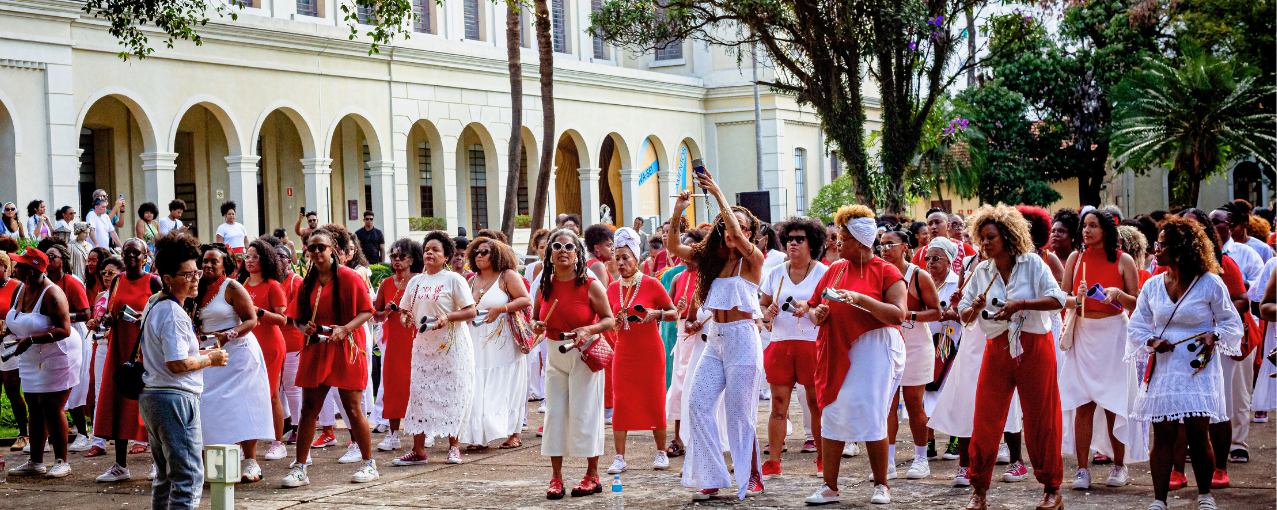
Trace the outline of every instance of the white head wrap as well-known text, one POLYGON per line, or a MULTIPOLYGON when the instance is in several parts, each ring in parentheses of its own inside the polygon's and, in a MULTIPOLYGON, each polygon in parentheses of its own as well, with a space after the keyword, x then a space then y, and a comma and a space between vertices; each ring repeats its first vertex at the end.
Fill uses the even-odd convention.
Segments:
POLYGON ((615 248, 628 247, 636 258, 640 256, 641 252, 638 233, 631 228, 627 227, 623 227, 615 231, 613 239, 615 248))
POLYGON ((945 252, 951 262, 954 260, 958 253, 958 246, 950 240, 944 237, 936 237, 931 240, 928 246, 928 250, 932 248, 938 248, 945 252))
POLYGON ((1080 210, 1080 216, 1085 216, 1088 212, 1096 210, 1095 206, 1087 205, 1083 206, 1080 210))
POLYGON ((856 240, 867 247, 873 247, 877 232, 877 228, 875 220, 869 217, 863 217, 851 220, 844 226, 856 240))

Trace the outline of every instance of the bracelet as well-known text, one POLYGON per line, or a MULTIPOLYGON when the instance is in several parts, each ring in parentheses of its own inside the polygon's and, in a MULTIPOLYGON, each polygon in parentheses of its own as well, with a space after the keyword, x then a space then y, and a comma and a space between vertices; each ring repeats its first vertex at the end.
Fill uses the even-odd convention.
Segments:
POLYGON ((239 336, 237 329, 231 329, 226 333, 226 337, 229 339, 237 339, 239 336))

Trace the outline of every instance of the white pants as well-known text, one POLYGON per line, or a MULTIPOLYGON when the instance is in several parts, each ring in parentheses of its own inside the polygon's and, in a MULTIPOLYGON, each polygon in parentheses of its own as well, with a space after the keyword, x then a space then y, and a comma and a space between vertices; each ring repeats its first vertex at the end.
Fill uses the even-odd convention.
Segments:
POLYGON ((546 376, 546 408, 541 455, 552 457, 590 458, 602 456, 605 446, 604 411, 605 371, 593 372, 580 358, 580 350, 570 350, 566 353, 560 353, 557 348, 567 342, 547 339, 543 344, 550 344, 546 376))
POLYGON ((528 388, 529 398, 540 399, 545 399, 545 394, 546 374, 545 369, 547 354, 547 348, 548 342, 541 342, 537 347, 533 349, 527 354, 528 388))
POLYGON ((295 385, 299 364, 299 358, 300 352, 285 353, 281 378, 281 387, 280 394, 286 417, 291 417, 294 427, 300 422, 301 414, 302 390, 295 385))
POLYGON ((691 444, 688 448, 688 459, 683 470, 682 485, 700 489, 730 488, 732 480, 721 452, 717 408, 720 396, 725 407, 730 450, 732 455, 739 499, 744 499, 753 470, 751 463, 761 465, 761 453, 757 440, 758 389, 763 380, 762 351, 757 329, 752 320, 710 324, 706 348, 694 371, 689 386, 689 414, 684 420, 691 429, 691 444))
POLYGON ((814 441, 814 436, 812 432, 812 412, 808 404, 805 386, 801 385, 796 385, 797 395, 797 399, 801 407, 802 413, 802 422, 806 441, 814 441))
POLYGON ((1232 377, 1230 383, 1232 396, 1230 409, 1232 436, 1232 443, 1228 451, 1239 449, 1249 451, 1247 441, 1251 420, 1252 383, 1254 371, 1253 362, 1258 349, 1253 349, 1249 355, 1240 361, 1233 361, 1231 357, 1225 356, 1219 357, 1226 362, 1224 366, 1226 373, 1231 365, 1232 377))

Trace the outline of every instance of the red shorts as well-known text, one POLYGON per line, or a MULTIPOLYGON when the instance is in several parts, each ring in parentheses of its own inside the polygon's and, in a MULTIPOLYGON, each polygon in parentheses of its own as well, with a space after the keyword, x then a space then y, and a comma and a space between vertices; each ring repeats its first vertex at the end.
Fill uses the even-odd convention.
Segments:
POLYGON ((764 353, 764 365, 767 382, 773 385, 789 385, 800 384, 808 388, 814 388, 814 377, 816 369, 816 342, 804 340, 786 340, 784 341, 773 341, 769 344, 764 353))

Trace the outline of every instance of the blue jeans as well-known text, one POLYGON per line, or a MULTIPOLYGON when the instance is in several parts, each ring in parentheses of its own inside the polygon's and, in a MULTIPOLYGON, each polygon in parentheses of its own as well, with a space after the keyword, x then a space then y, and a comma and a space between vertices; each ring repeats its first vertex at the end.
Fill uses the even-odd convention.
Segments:
POLYGON ((149 436, 151 449, 157 472, 153 485, 152 510, 193 509, 198 508, 204 479, 203 444, 199 405, 201 397, 188 391, 164 388, 145 388, 139 399, 139 410, 149 436))

